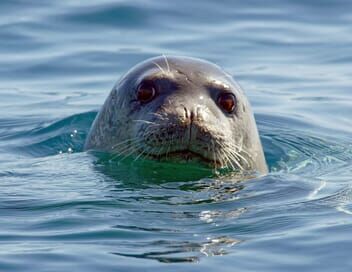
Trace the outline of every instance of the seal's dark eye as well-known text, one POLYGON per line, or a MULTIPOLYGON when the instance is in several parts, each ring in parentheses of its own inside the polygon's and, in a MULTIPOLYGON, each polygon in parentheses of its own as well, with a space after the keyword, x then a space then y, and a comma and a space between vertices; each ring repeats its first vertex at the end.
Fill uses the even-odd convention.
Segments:
POLYGON ((137 98, 140 102, 145 103, 149 102, 150 101, 155 97, 156 93, 156 91, 153 83, 149 82, 142 82, 139 86, 137 92, 137 98))
POLYGON ((218 101, 217 99, 218 104, 222 109, 228 113, 232 113, 235 110, 236 106, 236 97, 231 93, 223 93, 218 96, 218 101))

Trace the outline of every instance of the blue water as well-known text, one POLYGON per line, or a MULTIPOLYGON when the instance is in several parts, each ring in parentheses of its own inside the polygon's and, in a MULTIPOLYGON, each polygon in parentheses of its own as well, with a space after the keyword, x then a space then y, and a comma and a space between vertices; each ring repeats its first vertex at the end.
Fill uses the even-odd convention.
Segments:
POLYGON ((352 1, 305 0, 233 1, 92 0, 88 1, 1 0, 0 8, 0 271, 281 271, 351 271, 352 265, 352 106, 351 90, 352 82, 352 1), (133 164, 109 165, 103 158, 81 151, 85 138, 96 113, 117 79, 128 69, 141 60, 161 54, 184 55, 203 58, 217 63, 234 76, 246 91, 255 113, 270 170, 267 176, 236 184, 231 177, 162 180, 157 171, 170 171, 166 165, 147 175, 142 166, 133 164))

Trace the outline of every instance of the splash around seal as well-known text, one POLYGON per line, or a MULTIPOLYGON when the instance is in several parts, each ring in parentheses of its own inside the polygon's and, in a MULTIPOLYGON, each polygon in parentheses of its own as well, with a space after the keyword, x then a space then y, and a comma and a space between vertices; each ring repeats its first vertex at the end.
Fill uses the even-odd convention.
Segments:
POLYGON ((267 167, 255 120, 249 103, 243 91, 233 78, 216 65, 200 59, 185 57, 167 56, 162 56, 149 59, 135 66, 120 79, 111 92, 97 116, 92 126, 85 144, 85 150, 96 150, 112 153, 123 156, 133 156, 137 159, 147 158, 154 160, 169 160, 181 162, 196 161, 204 163, 213 168, 227 168, 237 171, 253 171, 263 174, 267 173, 267 167))

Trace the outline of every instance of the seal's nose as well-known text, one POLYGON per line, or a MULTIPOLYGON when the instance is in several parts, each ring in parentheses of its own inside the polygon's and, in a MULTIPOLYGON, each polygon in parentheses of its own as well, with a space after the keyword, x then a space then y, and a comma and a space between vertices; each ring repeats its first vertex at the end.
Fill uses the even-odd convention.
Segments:
POLYGON ((195 114, 194 111, 191 111, 190 118, 191 122, 193 122, 195 118, 195 114))
POLYGON ((190 113, 188 109, 184 106, 183 108, 184 110, 184 117, 186 120, 190 117, 187 116, 190 116, 190 113))
POLYGON ((196 114, 194 110, 190 110, 186 107, 184 107, 184 117, 185 119, 190 121, 193 122, 196 117, 196 114))
POLYGON ((204 110, 201 106, 197 106, 190 109, 186 107, 184 107, 184 118, 192 123, 196 121, 200 121, 204 120, 204 110))

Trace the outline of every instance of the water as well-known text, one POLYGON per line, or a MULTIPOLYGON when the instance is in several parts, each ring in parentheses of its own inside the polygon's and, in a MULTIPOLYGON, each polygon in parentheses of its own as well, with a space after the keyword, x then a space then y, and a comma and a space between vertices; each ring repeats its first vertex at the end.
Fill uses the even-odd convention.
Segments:
POLYGON ((352 264, 350 253, 352 249, 352 140, 351 96, 352 74, 351 1, 210 1, 144 1, 140 0, 100 1, 15 1, 5 0, 0 3, 0 271, 165 271, 350 271, 352 264), (176 165, 145 165, 131 164, 111 165, 103 158, 82 151, 84 140, 97 111, 115 82, 124 72, 139 61, 162 53, 200 57, 217 63, 234 76, 246 91, 254 109, 270 170, 270 175, 245 182, 234 182, 234 177, 203 178, 207 173, 190 170, 191 181, 173 174, 180 172, 176 165), (145 172, 145 167, 154 167, 154 171, 145 172), (160 180, 160 172, 169 177, 160 180))

